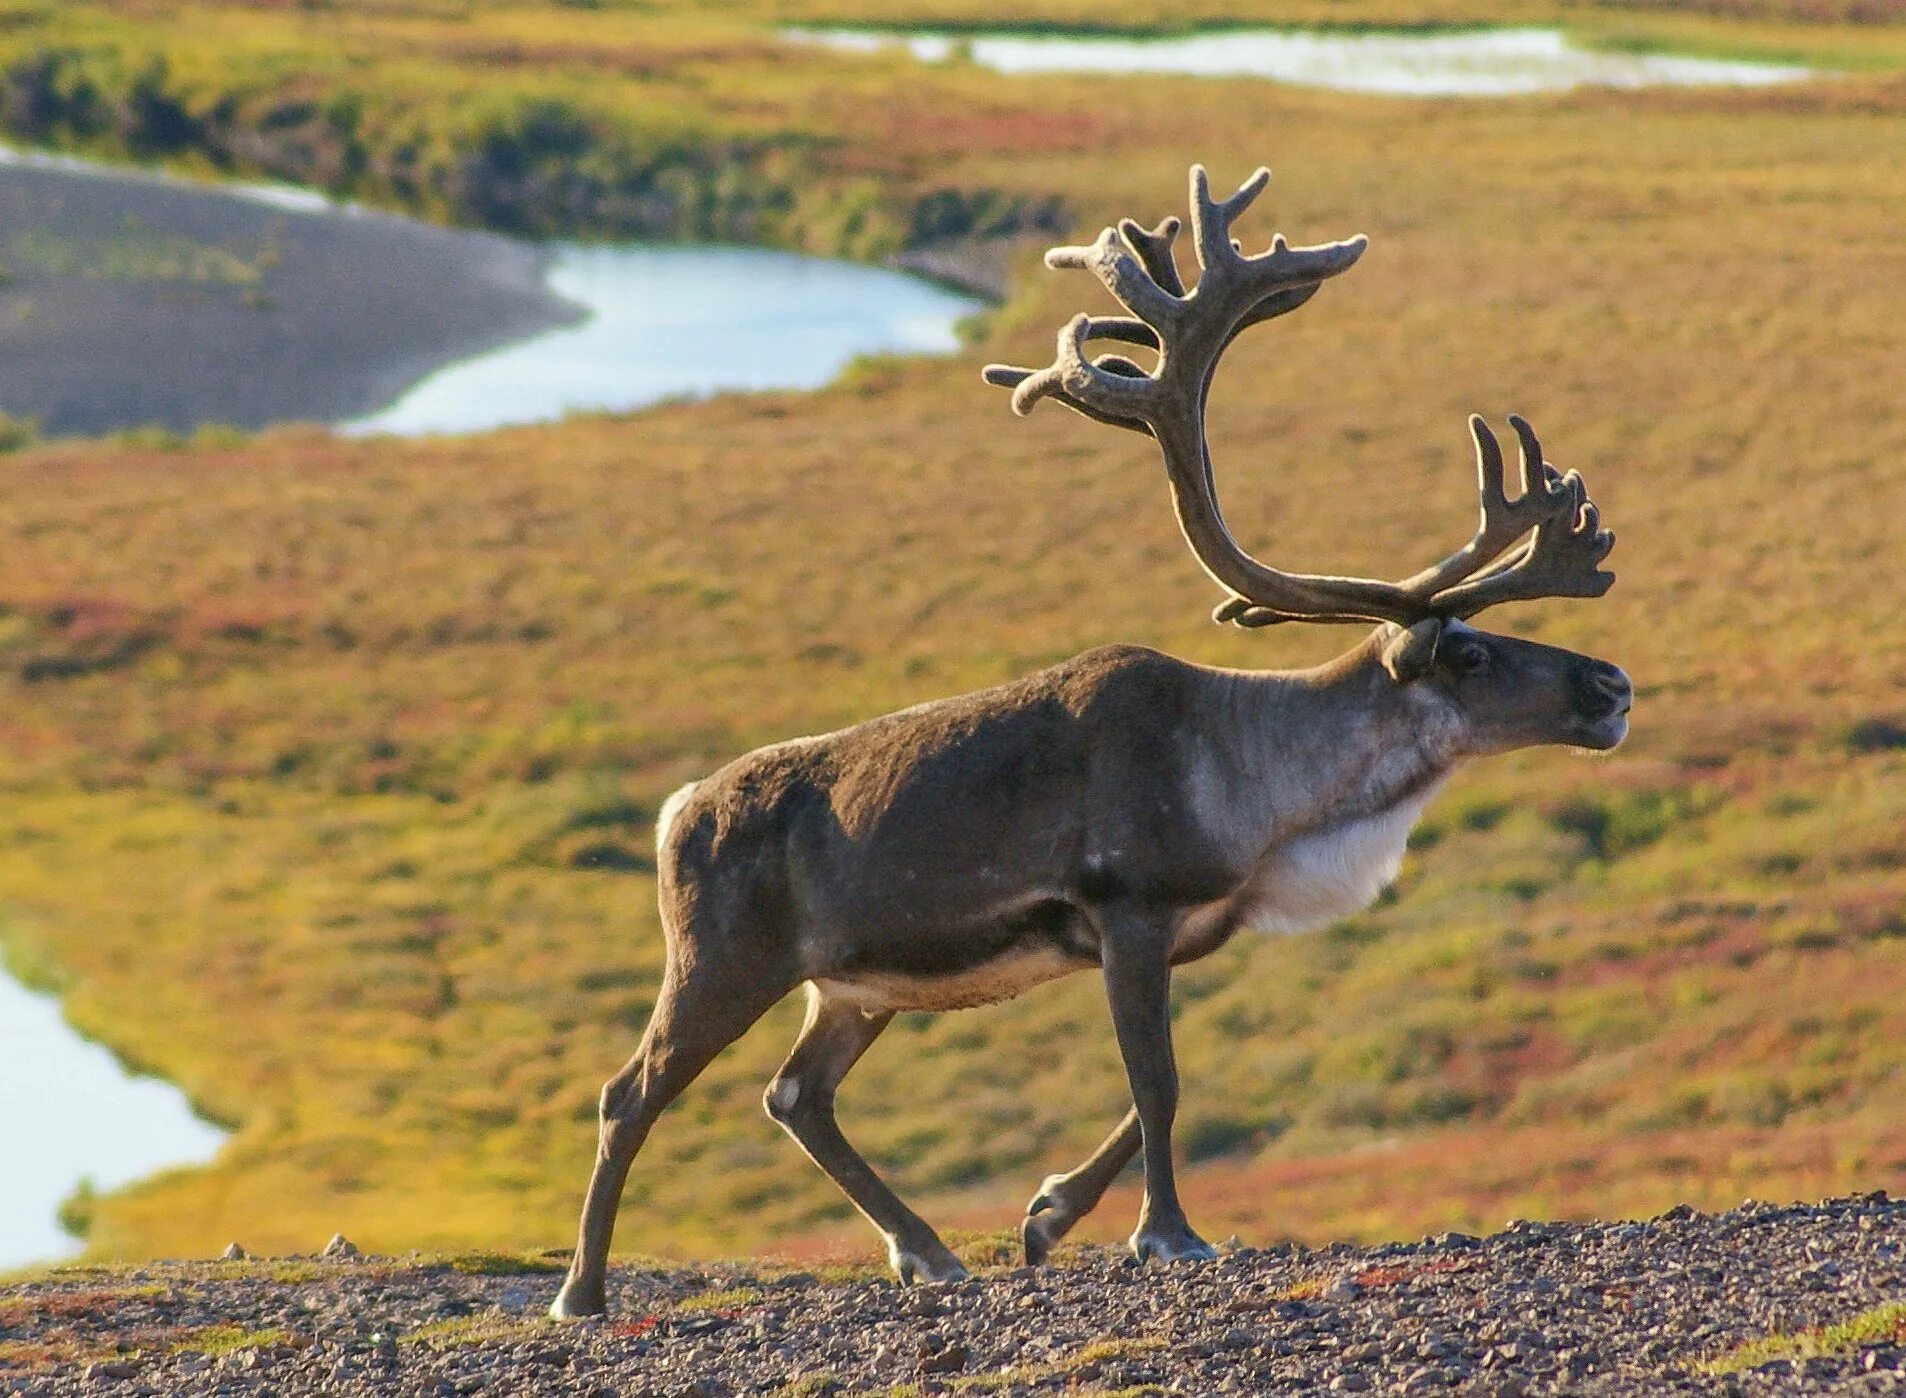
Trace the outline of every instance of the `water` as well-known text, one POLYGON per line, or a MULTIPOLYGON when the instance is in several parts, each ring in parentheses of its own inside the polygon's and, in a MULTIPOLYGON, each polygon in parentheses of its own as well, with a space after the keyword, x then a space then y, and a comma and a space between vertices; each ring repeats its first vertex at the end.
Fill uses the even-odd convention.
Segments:
POLYGON ((196 1116, 179 1090, 161 1080, 129 1074, 107 1050, 82 1038, 63 1020, 57 1000, 30 992, 0 970, 0 1178, 0 1270, 73 1255, 81 1245, 60 1228, 56 1208, 85 1179, 102 1192, 129 1184, 162 1168, 208 1161, 225 1140, 225 1133, 196 1116))
POLYGON ((1576 46, 1560 29, 1516 28, 1440 33, 1348 33, 1263 29, 1210 32, 1171 38, 909 32, 827 28, 783 30, 787 38, 854 52, 875 53, 903 47, 921 62, 940 63, 959 57, 1006 74, 1077 73, 1182 74, 1213 77, 1253 76, 1297 85, 1397 96, 1511 96, 1584 87, 1632 88, 1649 86, 1762 85, 1800 81, 1816 75, 1802 67, 1659 54, 1600 51, 1576 46))
POLYGON ((898 271, 762 249, 707 246, 592 246, 557 244, 546 280, 552 291, 588 310, 584 320, 437 370, 379 412, 344 425, 345 432, 415 434, 479 431, 511 424, 559 419, 570 412, 628 410, 669 398, 733 389, 806 389, 824 386, 855 356, 871 353, 938 353, 957 349, 956 322, 979 307, 979 302, 898 271))

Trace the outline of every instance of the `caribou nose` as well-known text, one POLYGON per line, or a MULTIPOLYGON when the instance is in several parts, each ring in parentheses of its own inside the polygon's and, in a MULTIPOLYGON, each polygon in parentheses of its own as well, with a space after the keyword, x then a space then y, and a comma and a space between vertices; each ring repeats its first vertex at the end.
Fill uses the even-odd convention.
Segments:
POLYGON ((1627 713, 1633 703, 1633 686, 1627 674, 1616 666, 1598 662, 1583 677, 1581 694, 1582 706, 1585 716, 1595 721, 1627 713))

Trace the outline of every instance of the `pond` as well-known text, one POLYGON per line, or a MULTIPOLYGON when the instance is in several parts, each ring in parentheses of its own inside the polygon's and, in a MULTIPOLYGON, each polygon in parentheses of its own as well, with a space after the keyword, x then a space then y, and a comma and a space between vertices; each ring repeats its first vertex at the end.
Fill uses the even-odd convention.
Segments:
POLYGON ((128 1073, 106 1049, 81 1037, 63 1018, 57 999, 31 992, 0 969, 0 1116, 7 1148, 0 1151, 0 1270, 73 1255, 81 1245, 58 1224, 57 1209, 84 1181, 102 1191, 127 1185, 160 1169, 210 1160, 226 1134, 196 1116, 180 1091, 161 1080, 128 1073))
POLYGON ((1799 81, 1816 75, 1805 67, 1581 47, 1559 29, 1514 28, 1422 33, 1254 29, 1203 32, 1166 38, 995 33, 954 34, 837 28, 784 29, 789 39, 871 54, 903 48, 921 62, 940 63, 963 59, 1006 74, 1084 73, 1177 74, 1213 77, 1251 76, 1297 85, 1397 96, 1511 96, 1584 87, 1632 88, 1650 86, 1761 85, 1799 81))

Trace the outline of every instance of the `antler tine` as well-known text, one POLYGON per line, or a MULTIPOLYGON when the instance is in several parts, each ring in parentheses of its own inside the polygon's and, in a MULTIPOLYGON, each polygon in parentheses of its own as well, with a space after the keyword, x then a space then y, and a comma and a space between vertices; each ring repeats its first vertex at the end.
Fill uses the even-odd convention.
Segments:
POLYGON ((1128 247, 1139 259, 1154 281, 1171 295, 1182 297, 1186 292, 1172 252, 1182 224, 1176 216, 1166 216, 1155 228, 1147 230, 1131 218, 1121 219, 1117 229, 1128 247))
POLYGON ((1502 602, 1557 597, 1599 597, 1613 585, 1615 574, 1599 566, 1615 545, 1614 533, 1600 528, 1598 508, 1581 493, 1580 478, 1575 476, 1570 491, 1580 502, 1578 512, 1542 523, 1526 546, 1503 565, 1436 595, 1430 600, 1434 613, 1463 619, 1502 602))
POLYGON ((1522 496, 1512 503, 1503 497, 1501 456, 1492 433, 1476 419, 1471 419, 1478 441, 1478 470, 1482 482, 1483 523, 1471 545, 1432 573, 1454 571, 1454 576, 1434 578, 1425 592, 1435 613, 1465 618, 1500 602, 1558 596, 1596 597, 1608 591, 1615 575, 1598 567, 1614 546, 1614 534, 1600 528, 1599 514, 1578 471, 1559 472, 1547 462, 1531 425, 1517 414, 1508 420, 1519 437, 1522 496), (1534 534, 1524 546, 1486 571, 1477 572, 1533 527, 1534 534), (1445 567, 1464 557, 1470 565, 1457 571, 1445 567))
MULTIPOLYGON (((1208 175, 1203 166, 1194 166, 1191 173, 1194 242, 1203 273, 1199 289, 1206 299, 1260 298, 1282 294, 1298 281, 1318 282, 1349 268, 1360 256, 1368 242, 1360 235, 1340 243, 1293 249, 1281 234, 1274 235, 1269 251, 1253 256, 1243 255, 1241 243, 1230 236, 1233 221, 1252 205, 1269 183, 1270 171, 1263 166, 1254 171, 1231 197, 1219 201, 1210 196, 1208 175)), ((1263 310, 1253 307, 1240 318, 1232 332, 1295 307, 1286 305, 1263 310)))
POLYGON ((1471 414, 1468 424, 1475 442, 1480 521, 1473 537, 1462 549, 1401 583, 1404 588, 1427 598, 1477 573, 1537 525, 1555 514, 1563 505, 1556 491, 1561 477, 1544 461, 1540 444, 1526 420, 1514 414, 1508 418, 1522 445, 1519 460, 1520 493, 1513 502, 1506 495, 1504 461, 1498 440, 1481 415, 1471 414))
MULTIPOLYGON (((1022 409, 1015 404, 1015 411, 1023 416, 1039 398, 1050 398, 1078 413, 1099 422, 1124 429, 1148 433, 1149 429, 1143 422, 1127 418, 1114 417, 1072 397, 1058 383, 1054 381, 1029 390, 1027 405, 1022 409)), ((983 367, 982 376, 988 384, 1014 389, 1038 376, 1050 374, 1052 369, 1038 371, 996 363, 983 367)), ((1139 375, 1144 372, 1127 360, 1108 355, 1100 361, 1098 367, 1104 368, 1111 364, 1123 365, 1139 375)))
POLYGON ((1127 310, 1153 328, 1161 336, 1167 336, 1181 324, 1186 301, 1155 280, 1138 255, 1124 243, 1116 229, 1107 226, 1093 243, 1086 247, 1071 246, 1055 248, 1046 253, 1045 263, 1056 270, 1077 268, 1092 271, 1127 310))
POLYGON ((1518 414, 1510 413, 1507 420, 1519 439, 1519 466, 1522 489, 1525 495, 1542 486, 1552 485, 1558 477, 1558 472, 1546 461, 1541 444, 1529 422, 1518 414))
POLYGON ((1228 199, 1214 200, 1210 194, 1208 173, 1202 164, 1196 164, 1190 171, 1192 222, 1195 249, 1201 268, 1208 274, 1219 266, 1243 260, 1230 235, 1231 225, 1256 199, 1268 185, 1271 173, 1267 167, 1259 166, 1228 199))
POLYGON ((1148 345, 1157 343, 1146 325, 1126 318, 1094 318, 1080 313, 1058 331, 1056 360, 1050 365, 1037 371, 1006 365, 989 365, 981 372, 987 383, 1011 387, 1014 413, 1025 416, 1044 398, 1053 398, 1094 419, 1137 430, 1149 430, 1149 407, 1159 387, 1157 380, 1123 356, 1106 356, 1095 362, 1087 360, 1084 345, 1093 338, 1107 338, 1148 345))

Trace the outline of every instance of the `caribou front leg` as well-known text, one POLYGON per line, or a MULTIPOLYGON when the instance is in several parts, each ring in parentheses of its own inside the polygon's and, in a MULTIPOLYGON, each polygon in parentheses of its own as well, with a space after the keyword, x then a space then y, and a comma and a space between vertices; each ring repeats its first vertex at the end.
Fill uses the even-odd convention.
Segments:
POLYGON ((1142 1261, 1212 1260, 1218 1254, 1189 1227, 1178 1198, 1173 1169, 1171 1137, 1178 1092, 1169 1018, 1170 954, 1173 925, 1168 917, 1122 912, 1102 919, 1101 957, 1116 1036, 1129 1079, 1145 1156, 1145 1193, 1138 1226, 1129 1243, 1135 1256, 1142 1261))
POLYGON ((1094 1209, 1111 1183, 1142 1147, 1142 1133, 1136 1108, 1130 1110, 1117 1128, 1084 1163, 1068 1173, 1048 1176, 1029 1205, 1020 1231, 1027 1265, 1043 1264, 1052 1247, 1067 1234, 1076 1223, 1094 1209))
POLYGON ((969 1273, 924 1221, 901 1201, 843 1136, 835 1117, 834 1102, 838 1084, 893 1018, 890 1011, 869 1015, 851 1004, 828 1000, 810 982, 807 1017, 801 1035, 765 1095, 765 1108, 886 1239, 891 1266, 902 1283, 964 1279, 969 1273))

